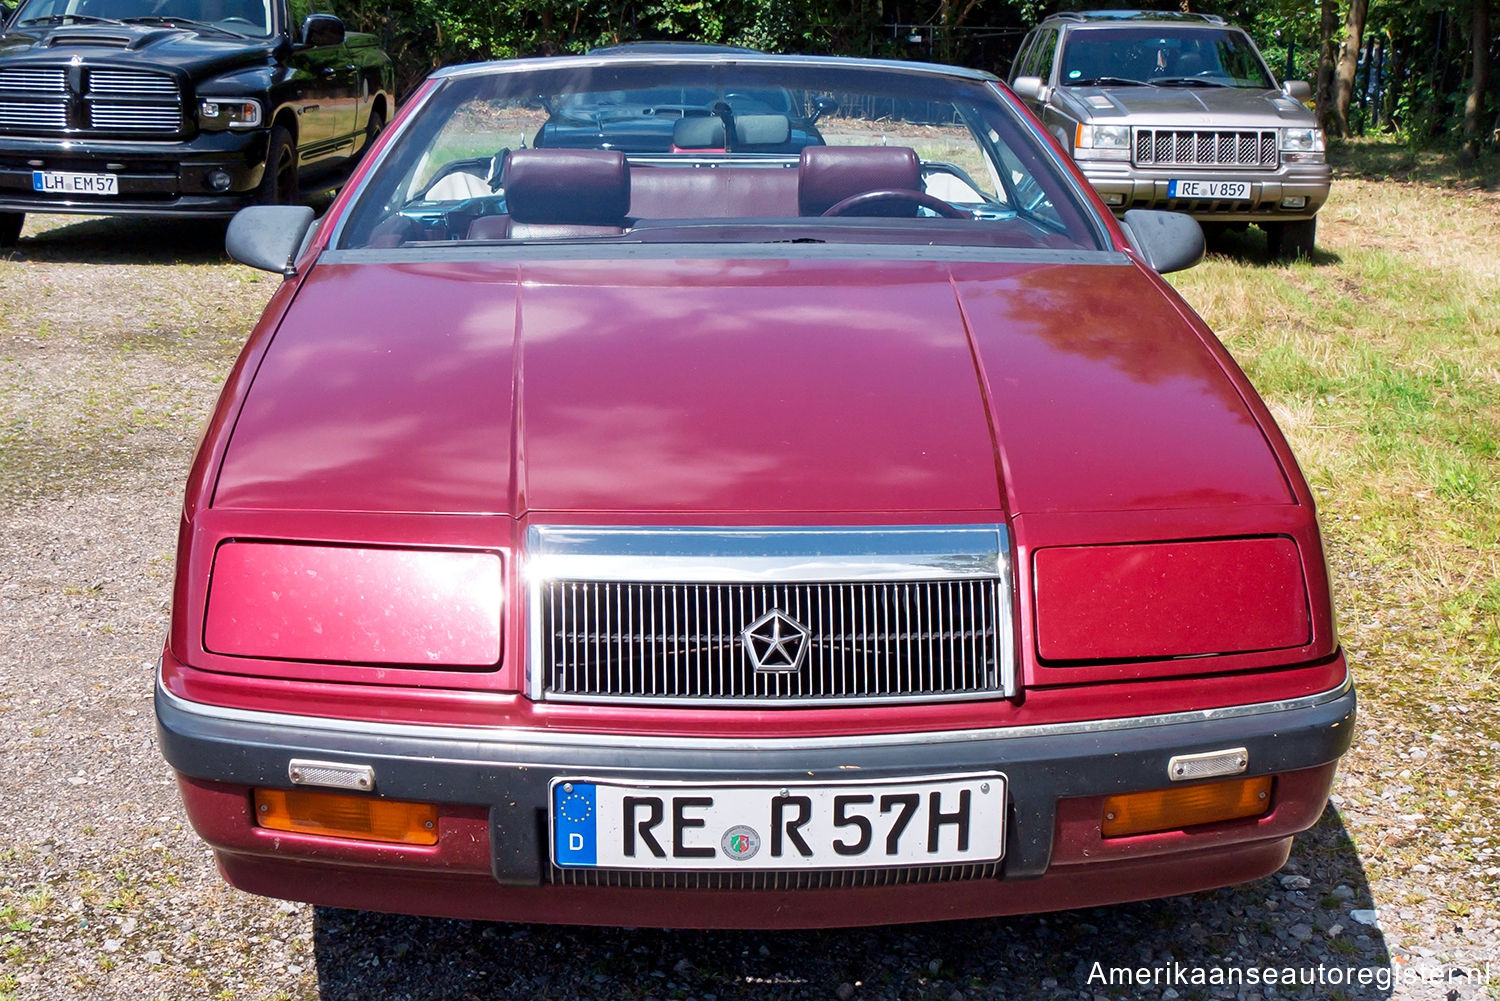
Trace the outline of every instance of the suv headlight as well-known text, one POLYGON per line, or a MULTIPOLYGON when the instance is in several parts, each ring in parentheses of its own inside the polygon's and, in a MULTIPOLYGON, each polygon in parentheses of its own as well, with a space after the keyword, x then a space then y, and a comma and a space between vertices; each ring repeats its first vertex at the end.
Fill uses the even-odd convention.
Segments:
POLYGON ((1314 127, 1280 129, 1280 149, 1286 161, 1293 162, 1323 162, 1326 147, 1324 135, 1321 129, 1314 127))
POLYGON ((255 128, 261 125, 263 117, 262 107, 258 101, 242 98, 213 98, 200 101, 198 117, 199 127, 206 130, 241 129, 255 128))
POLYGON ((1129 126, 1113 125, 1093 125, 1079 124, 1075 130, 1074 159, 1115 160, 1129 160, 1131 147, 1131 130, 1129 126))

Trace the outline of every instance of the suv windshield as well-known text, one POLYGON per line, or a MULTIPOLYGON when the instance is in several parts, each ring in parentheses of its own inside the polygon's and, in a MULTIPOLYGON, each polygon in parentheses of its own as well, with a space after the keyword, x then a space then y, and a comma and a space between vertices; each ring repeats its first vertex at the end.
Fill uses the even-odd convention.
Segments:
POLYGON ((18 12, 12 24, 20 28, 28 25, 72 23, 141 24, 203 29, 256 37, 268 37, 271 33, 271 12, 268 0, 29 0, 18 12))
POLYGON ((953 75, 750 56, 689 62, 549 60, 457 71, 442 79, 361 189, 339 241, 339 247, 386 247, 466 241, 896 242, 1097 249, 1101 231, 1056 160, 989 82, 953 75))
POLYGON ((1247 35, 1236 29, 1159 24, 1112 27, 1091 27, 1069 31, 1062 55, 1057 82, 1064 86, 1115 86, 1135 83, 1165 86, 1207 86, 1270 89, 1275 85, 1247 35))

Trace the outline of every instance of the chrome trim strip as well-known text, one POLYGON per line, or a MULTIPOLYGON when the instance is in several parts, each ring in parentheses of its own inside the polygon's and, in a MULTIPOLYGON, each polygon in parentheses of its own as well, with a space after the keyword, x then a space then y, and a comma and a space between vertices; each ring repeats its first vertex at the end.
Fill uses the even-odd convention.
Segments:
POLYGON ((986 71, 926 62, 825 56, 781 55, 762 53, 645 53, 635 54, 617 52, 600 55, 557 56, 464 64, 434 71, 430 76, 434 79, 454 79, 466 77, 539 71, 562 71, 636 65, 698 65, 713 66, 736 65, 800 68, 858 68, 929 77, 947 77, 979 82, 999 82, 999 78, 986 71))
MULTIPOLYGON (((323 252, 318 262, 329 264, 416 264, 434 262, 464 263, 477 262, 526 263, 570 261, 665 260, 824 260, 844 262, 918 263, 1039 264, 1091 266, 1120 266, 1134 263, 1128 255, 1111 249, 1004 248, 979 245, 827 243, 823 244, 692 242, 654 243, 632 242, 627 235, 551 242, 520 241, 501 243, 454 241, 438 246, 330 249, 323 252)), ((335 246, 341 231, 335 230, 329 246, 335 246)), ((921 233, 914 228, 912 235, 921 239, 921 233)))
POLYGON ((298 728, 332 734, 348 733, 374 737, 424 739, 451 743, 457 748, 469 743, 578 748, 620 751, 642 748, 686 750, 760 752, 782 750, 857 750, 874 747, 927 746, 988 740, 1003 740, 1100 733, 1234 719, 1315 708, 1343 697, 1352 687, 1352 677, 1348 673, 1341 684, 1325 692, 1291 699, 1205 710, 1091 721, 966 730, 828 737, 748 739, 595 734, 512 727, 452 727, 336 719, 230 708, 189 701, 166 691, 158 665, 156 695, 177 711, 211 720, 252 724, 265 728, 298 728))

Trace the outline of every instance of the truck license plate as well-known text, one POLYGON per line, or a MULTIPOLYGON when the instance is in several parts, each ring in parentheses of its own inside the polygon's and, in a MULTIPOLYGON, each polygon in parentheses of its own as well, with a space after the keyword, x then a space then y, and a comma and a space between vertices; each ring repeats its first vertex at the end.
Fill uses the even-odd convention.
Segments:
POLYGON ((1223 200, 1246 200, 1250 198, 1249 182, 1210 181, 1190 180, 1171 180, 1168 185, 1168 198, 1181 198, 1223 200))
POLYGON ((33 189, 38 192, 64 194, 118 195, 118 176, 113 174, 101 174, 55 171, 33 171, 33 189))
POLYGON ((1007 791, 1006 777, 998 772, 817 784, 760 783, 684 784, 555 779, 551 785, 552 856, 558 867, 678 870, 730 869, 778 870, 886 867, 991 862, 1003 857, 1007 791))

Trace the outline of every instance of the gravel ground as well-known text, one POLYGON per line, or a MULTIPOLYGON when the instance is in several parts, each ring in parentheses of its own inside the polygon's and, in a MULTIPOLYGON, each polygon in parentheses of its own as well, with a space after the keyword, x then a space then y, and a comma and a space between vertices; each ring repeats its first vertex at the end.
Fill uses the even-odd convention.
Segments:
MULTIPOLYGON (((1242 887, 1149 903, 1025 918, 803 933, 612 931, 429 920, 324 909, 255 897, 227 888, 187 824, 153 738, 151 699, 153 663, 165 628, 179 493, 196 435, 235 351, 274 283, 220 259, 221 226, 32 218, 20 247, 0 258, 0 742, 0 1000, 79 998, 412 998, 838 998, 879 998, 1354 997, 1432 999, 1500 997, 1500 926, 1494 901, 1497 847, 1399 806, 1410 772, 1454 755, 1500 753, 1492 731, 1455 741, 1365 712, 1330 807, 1279 875, 1242 887), (1251 981, 1264 967, 1322 979, 1317 986, 1269 986, 1251 981), (1157 982, 1142 988, 1103 979, 1109 967, 1143 967, 1157 982), (1244 986, 1194 986, 1194 969, 1206 977, 1244 977, 1244 986), (1349 984, 1347 977, 1387 977, 1396 970, 1400 983, 1349 984)), ((1434 692, 1434 728, 1456 708, 1434 692)), ((1356 662, 1360 633, 1345 628, 1356 662)))

